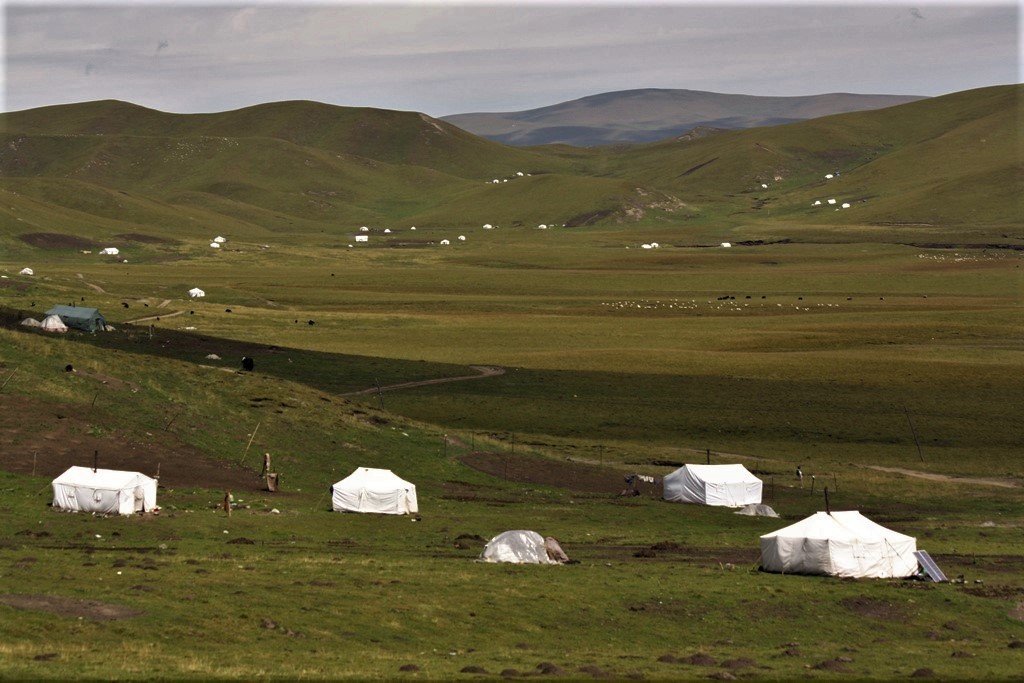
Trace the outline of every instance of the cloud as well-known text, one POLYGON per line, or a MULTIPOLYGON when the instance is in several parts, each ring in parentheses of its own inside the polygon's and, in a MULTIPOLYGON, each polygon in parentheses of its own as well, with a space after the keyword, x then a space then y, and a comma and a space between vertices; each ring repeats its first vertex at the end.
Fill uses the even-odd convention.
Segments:
POLYGON ((335 4, 323 0, 309 4, 202 5, 192 2, 89 4, 10 4, 6 12, 6 109, 18 109, 70 101, 116 98, 168 111, 221 111, 268 101, 303 98, 336 104, 421 111, 436 116, 461 112, 523 110, 603 92, 633 88, 680 88, 761 95, 803 95, 837 91, 929 95, 1019 80, 1018 8, 1008 4, 926 4, 927 11, 878 2, 859 4, 708 0, 704 3, 609 4, 483 3, 335 4))

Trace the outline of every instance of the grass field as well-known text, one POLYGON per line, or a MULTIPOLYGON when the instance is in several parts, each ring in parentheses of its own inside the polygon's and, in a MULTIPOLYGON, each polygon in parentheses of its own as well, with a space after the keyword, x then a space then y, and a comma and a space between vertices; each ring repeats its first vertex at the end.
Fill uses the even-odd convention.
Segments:
POLYGON ((338 112, 307 104, 185 120, 104 103, 3 120, 11 127, 0 170, 0 532, 0 677, 12 679, 464 679, 526 676, 633 679, 1016 679, 1024 666, 1023 286, 1018 167, 1009 168, 1015 88, 1004 87, 878 113, 609 153, 587 150, 507 150, 448 132, 450 146, 419 144, 434 129, 415 116, 338 112), (856 510, 919 541, 954 581, 853 580, 761 573, 758 537, 827 507, 856 510), (656 483, 634 497, 619 496, 630 473, 663 477, 684 462, 742 463, 763 480, 765 500, 783 519, 749 518, 724 509, 665 503, 656 483), (55 512, 50 481, 72 463, 160 474, 159 513, 118 519, 55 512), (420 515, 395 517, 332 513, 328 487, 360 466, 389 468, 418 486, 420 515), (488 538, 519 527, 556 537, 577 564, 547 567, 474 563, 488 538), (57 303, 99 307, 114 331, 51 336, 17 324, 57 303), (811 209, 815 197, 872 197, 848 213, 811 209), (282 489, 270 494, 259 475, 263 453, 271 453, 282 489), (935 140, 943 133, 956 181, 926 175, 945 158, 935 140), (820 175, 837 164, 852 170, 826 189, 820 175), (348 139, 355 124, 379 127, 380 136, 348 139), (946 217, 931 215, 938 191, 947 199, 946 217), (370 224, 367 244, 352 240, 360 224, 370 224), (114 242, 123 249, 116 259, 97 254, 114 242), (237 503, 230 516, 221 505, 229 490, 237 503), (254 358, 254 372, 240 372, 241 356, 254 358), (772 188, 752 189, 766 173, 772 188))
POLYGON ((624 234, 524 230, 471 234, 453 247, 349 249, 229 243, 225 252, 118 264, 70 251, 48 259, 30 279, 8 264, 2 302, 10 321, 58 301, 100 306, 117 332, 54 338, 9 327, 3 330, 4 410, 31 396, 54 408, 37 419, 44 434, 55 410, 79 418, 66 459, 86 464, 94 449, 113 459, 127 441, 142 449, 164 436, 251 479, 230 518, 218 506, 224 491, 199 484, 162 487, 159 516, 109 520, 48 510, 50 472, 27 472, 35 435, 7 425, 5 452, 21 464, 4 477, 2 670, 10 677, 63 678, 71 672, 105 678, 467 678, 504 673, 679 679, 726 672, 750 678, 895 678, 928 668, 945 678, 1009 678, 1019 670, 1024 627, 1010 615, 1024 599, 1020 398, 1020 257, 1015 251, 930 249, 875 243, 763 245, 728 249, 674 246, 642 251, 624 234), (758 572, 758 536, 824 507, 825 485, 833 507, 856 509, 917 539, 961 585, 787 577, 758 572), (785 519, 768 520, 661 502, 653 490, 638 498, 617 498, 625 473, 667 474, 665 463, 743 461, 765 481, 766 499, 785 519), (418 484, 422 515, 415 519, 331 514, 325 488, 359 465, 388 467, 418 484), (507 528, 530 528, 558 537, 577 565, 550 568, 474 564, 485 540, 507 528), (504 375, 342 398, 345 393, 403 382, 473 375, 470 364, 504 367, 504 375), (263 451, 274 453, 284 486, 278 495, 260 491, 256 474, 263 451), (460 458, 478 450, 505 454, 503 477, 467 468, 460 458), (575 475, 595 466, 610 471, 604 492, 573 490, 575 475), (570 463, 570 473, 535 481, 545 461, 570 463), (235 373, 242 353, 257 359, 255 374, 235 373), (870 466, 954 477, 937 482, 870 466), (799 487, 791 472, 798 463, 816 482, 799 487), (208 291, 204 300, 185 299, 195 284, 208 291))

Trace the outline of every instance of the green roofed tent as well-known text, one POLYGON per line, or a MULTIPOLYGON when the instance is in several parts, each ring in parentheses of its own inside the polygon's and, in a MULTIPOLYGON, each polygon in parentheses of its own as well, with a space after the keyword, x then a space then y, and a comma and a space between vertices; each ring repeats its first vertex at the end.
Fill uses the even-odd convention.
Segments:
POLYGON ((92 308, 57 305, 47 311, 45 315, 57 315, 68 327, 90 332, 103 331, 106 326, 106 321, 96 308, 92 308))

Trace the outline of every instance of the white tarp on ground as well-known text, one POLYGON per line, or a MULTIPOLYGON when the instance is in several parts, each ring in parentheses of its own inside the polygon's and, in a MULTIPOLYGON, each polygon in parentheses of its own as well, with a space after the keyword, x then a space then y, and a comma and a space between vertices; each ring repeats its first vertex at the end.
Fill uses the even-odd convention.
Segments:
POLYGON ((60 318, 58 315, 47 315, 41 322, 40 326, 44 331, 53 332, 66 333, 69 329, 60 318))
POLYGON ((780 516, 771 507, 765 504, 755 504, 751 503, 736 511, 735 514, 750 516, 757 516, 777 518, 780 516))
POLYGON ((819 512, 792 525, 760 537, 762 569, 773 572, 824 575, 852 578, 893 578, 910 576, 918 572, 918 561, 913 554, 916 550, 916 539, 885 528, 855 511, 819 512))
POLYGON ((760 503, 762 496, 762 482, 741 464, 715 465, 687 465, 664 477, 663 483, 663 496, 666 501, 693 503, 715 506, 736 507, 760 503))
POLYGON ((54 494, 53 507, 69 511, 129 515, 136 512, 151 511, 156 508, 157 480, 137 472, 133 472, 72 466, 52 482, 54 494))
POLYGON ((332 510, 337 511, 389 514, 410 514, 419 512, 415 485, 402 479, 389 470, 363 467, 359 467, 350 475, 332 486, 332 510))
POLYGON ((545 539, 536 532, 529 530, 510 530, 497 535, 488 542, 478 561, 494 562, 544 564, 559 564, 568 560, 552 537, 554 544, 550 548, 545 539), (557 559, 561 555, 565 560, 557 559))

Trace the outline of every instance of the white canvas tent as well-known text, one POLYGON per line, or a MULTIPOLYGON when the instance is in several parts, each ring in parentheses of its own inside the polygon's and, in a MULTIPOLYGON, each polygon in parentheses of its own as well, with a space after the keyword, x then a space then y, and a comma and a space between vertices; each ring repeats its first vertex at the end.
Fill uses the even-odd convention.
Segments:
POLYGON ((190 289, 188 293, 191 298, 198 298, 205 297, 205 291, 197 287, 193 287, 195 288, 190 289))
POLYGON ((568 561, 568 557, 564 553, 556 540, 550 537, 546 539, 536 532, 529 530, 509 530, 497 535, 488 542, 478 561, 496 563, 560 564, 568 561))
POLYGON ((156 508, 157 480, 137 472, 133 472, 72 466, 52 482, 54 495, 53 507, 69 511, 129 515, 136 512, 151 511, 156 508))
POLYGON ((68 328, 58 315, 47 315, 42 321, 40 325, 41 329, 48 332, 66 333, 68 328))
POLYGON ((666 501, 693 503, 715 506, 736 507, 760 503, 762 495, 762 482, 741 464, 713 465, 697 465, 687 464, 663 478, 663 496, 666 501))
POLYGON ((851 578, 894 578, 910 576, 918 572, 918 561, 913 554, 916 550, 916 539, 885 528, 855 511, 819 512, 792 525, 760 537, 762 569, 772 572, 823 575, 851 578))
POLYGON ((389 470, 363 467, 359 467, 350 475, 332 486, 332 510, 341 511, 387 514, 410 514, 418 512, 416 486, 402 479, 389 470))

